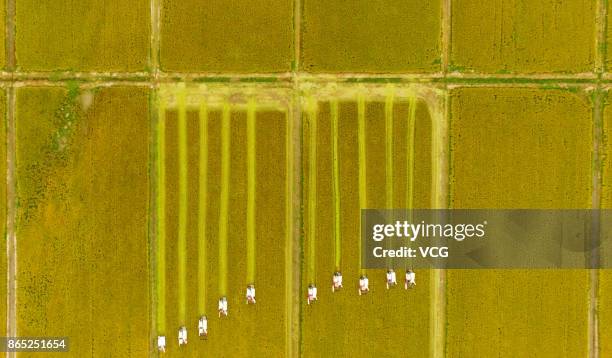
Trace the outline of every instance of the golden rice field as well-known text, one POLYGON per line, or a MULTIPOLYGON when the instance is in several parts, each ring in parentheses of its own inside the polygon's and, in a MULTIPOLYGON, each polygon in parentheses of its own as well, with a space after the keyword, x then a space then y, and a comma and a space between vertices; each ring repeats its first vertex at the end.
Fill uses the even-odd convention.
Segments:
POLYGON ((302 297, 306 297, 306 287, 313 282, 319 287, 319 301, 309 306, 302 301, 301 352, 304 357, 337 356, 366 357, 377 356, 428 356, 430 351, 430 273, 425 270, 419 271, 418 289, 407 291, 401 287, 385 290, 385 270, 365 270, 370 279, 371 291, 365 296, 357 296, 358 281, 360 273, 359 226, 360 217, 359 172, 360 168, 358 122, 361 115, 365 122, 367 201, 366 208, 387 208, 386 186, 385 125, 392 122, 393 136, 392 202, 393 207, 405 207, 407 202, 408 123, 411 115, 411 105, 415 107, 415 149, 414 208, 430 207, 431 179, 431 118, 426 105, 420 101, 397 100, 388 114, 385 101, 366 102, 364 98, 361 111, 359 100, 336 102, 320 102, 304 119, 303 159, 304 198, 308 198, 312 187, 307 179, 311 174, 311 145, 316 145, 316 200, 306 200, 304 206, 304 258, 302 273, 302 297), (339 292, 331 293, 332 275, 337 268, 343 273, 344 286, 339 292), (334 159, 338 161, 339 193, 333 194, 334 159), (339 214, 340 251, 335 247, 335 217, 339 214), (334 158, 332 127, 337 122, 337 154, 334 158), (308 230, 310 220, 316 220, 316 233, 308 230), (334 197, 339 200, 340 211, 336 213, 333 204, 334 197), (316 205, 316 215, 309 214, 309 205, 316 205), (316 120, 316 133, 311 132, 309 128, 316 120))
POLYGON ((149 352, 149 301, 147 223, 149 181, 147 176, 148 150, 147 135, 149 128, 147 106, 148 91, 141 88, 117 88, 80 92, 75 89, 32 87, 17 90, 16 132, 17 138, 16 164, 18 199, 17 234, 19 246, 17 260, 17 315, 16 330, 20 336, 69 336, 71 340, 70 352, 73 356, 100 355, 143 356, 149 352))
MULTIPOLYGON (((612 294, 612 272, 609 270, 599 270, 599 298, 598 302, 599 316, 600 337, 601 347, 600 354, 604 357, 612 354, 612 329, 610 329, 612 322, 612 305, 610 302, 612 294)), ((607 154, 603 161, 603 170, 601 207, 607 209, 612 208, 612 155, 607 154)), ((612 137, 612 114, 610 104, 610 95, 606 94, 605 99, 606 99, 603 119, 604 153, 612 153, 612 143, 610 140, 612 137)), ((610 251, 610 243, 608 242, 605 247, 606 250, 610 251)))
MULTIPOLYGON (((154 355, 156 335, 166 335, 168 356, 321 355, 356 356, 433 356, 438 339, 433 320, 445 326, 444 355, 451 357, 507 352, 509 356, 531 355, 535 348, 542 356, 585 356, 588 352, 589 273, 583 270, 450 270, 446 272, 444 317, 440 315, 435 271, 419 270, 417 289, 385 289, 383 270, 367 270, 372 292, 360 297, 356 291, 360 270, 359 208, 409 207, 426 208, 435 207, 434 193, 437 174, 435 121, 439 121, 445 93, 392 85, 349 85, 332 92, 314 86, 303 93, 301 128, 293 128, 286 88, 271 85, 258 88, 273 98, 274 105, 245 97, 243 90, 211 86, 211 95, 202 96, 195 87, 173 87, 170 97, 153 98, 143 88, 25 88, 17 90, 16 107, 18 216, 17 329, 20 335, 70 335, 73 355, 90 354, 154 355), (292 209, 302 213, 302 235, 295 238, 287 228, 292 209), (301 187, 302 208, 295 208, 288 199, 288 180, 301 187), (164 203, 164 257, 159 257, 158 207, 164 203), (197 320, 203 313, 209 316, 209 337, 203 341, 197 338, 197 320), (344 289, 331 293, 331 274, 338 268, 345 276, 344 289), (245 286, 253 281, 258 289, 257 305, 245 304, 245 286), (219 297, 229 297, 229 318, 217 318, 216 304, 219 297), (319 301, 309 306, 305 301, 307 284, 319 286, 319 301), (181 324, 189 327, 189 345, 179 348, 176 334, 181 324), (227 233, 220 232, 222 192, 227 195, 227 233), (160 201, 159 158, 163 151, 164 199, 160 201), (411 160, 410 124, 414 125, 414 152, 411 160), (255 246, 249 244, 249 231, 254 229, 255 246), (410 342, 399 349, 388 342, 410 342), (246 225, 250 214, 254 214, 255 226, 246 225), (414 167, 411 187, 409 169, 412 160, 414 167), (254 207, 249 206, 251 192, 255 193, 254 207), (296 150, 301 160, 292 164, 296 150)), ((585 208, 591 206, 591 97, 564 89, 506 88, 458 88, 450 90, 448 135, 450 176, 448 193, 452 208, 585 208)), ((602 270, 599 290, 600 350, 607 353, 609 276, 602 270)), ((608 202, 607 160, 604 164, 603 206, 608 202)))
MULTIPOLYGON (((451 126, 450 135, 451 157, 451 204, 453 208, 587 208, 591 205, 591 112, 588 99, 566 91, 521 88, 497 89, 479 88, 475 89, 459 89, 451 91, 451 126)), ((447 274, 447 356, 495 355, 501 352, 508 356, 530 356, 536 352, 540 356, 587 356, 587 317, 589 276, 587 270, 449 270, 447 274)))
POLYGON ((589 72, 593 68, 596 50, 594 33, 596 28, 595 15, 596 3, 592 1, 569 1, 561 2, 553 0, 533 1, 510 1, 498 0, 483 2, 475 0, 453 0, 452 5, 451 26, 452 36, 450 61, 451 69, 466 72, 473 71, 487 73, 589 72), (478 26, 475 26, 474 19, 478 19, 478 26))
MULTIPOLYGON (((416 208, 583 209, 612 207, 612 109, 609 42, 612 37, 611 1, 437 0, 433 1, 377 0, 180 1, 174 0, 7 0, 0 3, 0 112, 5 120, 0 129, 0 170, 7 174, 0 187, 0 232, 5 234, 5 254, 0 254, 0 323, 0 336, 69 336, 70 352, 50 355, 78 357, 303 357, 612 357, 612 272, 608 270, 417 270, 417 288, 404 290, 401 270, 398 287, 386 291, 384 271, 361 268, 360 208, 416 208), (360 274, 369 275, 371 292, 361 297, 356 293, 360 274), (229 299, 229 317, 218 318, 216 301, 224 295, 229 299), (197 319, 208 315, 208 339, 197 337, 197 319), (257 305, 245 304, 246 284, 256 284, 257 305), (342 271, 345 287, 332 293, 332 273, 342 271), (307 286, 317 284, 318 302, 306 304, 307 286), (177 330, 185 325, 190 343, 179 347, 177 330), (167 338, 166 353, 159 353, 155 345, 160 334, 167 338)), ((21 352, 7 357, 37 357, 37 353, 21 352)))
POLYGON ((256 232, 254 280, 258 293, 256 305, 246 305, 244 295, 248 281, 246 232, 247 198, 247 134, 245 110, 233 110, 227 119, 221 109, 210 109, 206 122, 202 122, 198 111, 186 110, 187 135, 188 199, 186 254, 186 294, 182 298, 177 287, 180 276, 177 257, 180 250, 178 239, 179 171, 177 109, 168 109, 166 113, 166 187, 167 191, 166 248, 166 292, 162 300, 165 304, 165 331, 157 333, 168 335, 168 356, 245 356, 249 354, 280 356, 285 355, 286 305, 285 288, 286 274, 284 269, 286 228, 285 221, 285 183, 287 179, 285 167, 287 112, 268 110, 257 112, 255 130, 257 138, 255 159, 257 172, 255 188, 258 199, 255 208, 256 232), (229 227, 227 241, 227 264, 225 270, 220 262, 219 215, 220 180, 222 143, 221 122, 230 119, 231 144, 229 186, 229 227), (206 217, 202 218, 198 207, 200 162, 200 126, 207 123, 208 135, 208 173, 206 217), (208 315, 210 335, 206 341, 197 338, 197 321, 202 314, 208 315), (179 348, 176 333, 180 325, 186 325, 191 335, 189 345, 179 348), (198 275, 198 247, 203 242, 206 247, 205 280, 198 275), (229 316, 222 319, 217 318, 217 300, 222 296, 228 296, 229 316), (198 237, 198 228, 203 219, 206 223, 206 237, 198 237), (180 306, 184 306, 185 316, 181 317, 180 306), (205 302, 202 312, 199 300, 205 302))

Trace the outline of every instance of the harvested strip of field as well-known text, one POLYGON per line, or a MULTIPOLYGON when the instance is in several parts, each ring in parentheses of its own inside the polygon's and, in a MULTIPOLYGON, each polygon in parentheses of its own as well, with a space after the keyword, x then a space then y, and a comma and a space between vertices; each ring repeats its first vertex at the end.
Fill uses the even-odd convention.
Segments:
MULTIPOLYGON (((367 144, 365 116, 365 99, 363 94, 359 94, 357 99, 358 143, 358 162, 359 174, 358 178, 359 186, 359 217, 361 217, 361 210, 369 208, 367 198, 367 149, 366 151, 367 144)), ((358 244, 358 253, 359 257, 358 262, 361 268, 362 258, 361 225, 359 225, 359 234, 357 238, 358 244)), ((365 274, 365 269, 360 269, 360 276, 365 274)))
MULTIPOLYGON (((363 296, 357 295, 358 279, 360 274, 359 253, 356 243, 359 239, 360 186, 359 181, 359 106, 356 100, 338 102, 338 152, 340 200, 340 221, 342 252, 342 268, 344 288, 334 293, 330 290, 334 268, 334 214, 332 176, 333 172, 332 137, 333 102, 320 102, 318 117, 317 208, 317 281, 319 285, 319 301, 308 307, 302 300, 302 338, 301 351, 304 357, 337 356, 381 356, 390 357, 425 356, 429 355, 430 299, 430 283, 429 270, 417 271, 418 288, 406 292, 403 288, 385 289, 385 270, 368 270, 371 292, 363 296), (383 341, 395 343, 384 345, 370 343, 383 341)), ((385 207, 385 162, 385 102, 368 102, 364 96, 362 106, 367 155, 367 187, 368 207, 385 207)), ((420 101, 416 111, 415 176, 415 207, 430 207, 431 179, 431 125, 427 107, 420 101)), ((394 206, 403 207, 405 203, 407 182, 406 177, 407 147, 406 138, 409 110, 408 101, 395 99, 393 109, 394 145, 394 206)), ((309 133, 304 131, 304 153, 309 151, 309 133)), ((310 165, 307 158, 303 164, 304 175, 308 177, 310 165)), ((307 283, 305 277, 302 282, 303 298, 307 283)), ((304 196, 308 195, 308 186, 305 182, 304 196)))
POLYGON ((223 107, 221 129, 221 181, 219 217, 219 254, 218 258, 219 266, 219 275, 218 279, 219 289, 219 297, 227 296, 228 264, 228 230, 229 214, 230 178, 231 167, 230 142, 231 140, 230 105, 226 102, 223 107))
MULTIPOLYGON (((385 108, 385 116, 384 114, 385 122, 385 204, 384 208, 390 209, 394 209, 393 193, 394 195, 393 185, 394 175, 393 177, 394 157, 394 132, 393 117, 394 95, 394 89, 392 85, 388 85, 386 89, 385 108)), ((393 258, 386 258, 388 268, 393 267, 393 258)), ((386 248, 391 248, 391 242, 390 240, 386 242, 386 248)))
POLYGON ((162 98, 159 103, 157 133, 157 145, 156 149, 157 155, 157 198, 156 202, 157 208, 157 220, 156 275, 156 314, 156 327, 158 335, 166 335, 166 299, 166 218, 166 109, 165 102, 162 98))
POLYGON ((318 160, 317 155, 317 109, 311 99, 307 109, 307 121, 309 137, 308 154, 309 171, 308 172, 308 185, 309 189, 308 194, 308 230, 307 234, 308 242, 308 258, 307 263, 308 267, 308 271, 307 277, 309 284, 316 284, 316 238, 317 224, 316 220, 317 216, 317 163, 318 160))
POLYGON ((179 314, 179 322, 181 326, 186 325, 186 308, 187 287, 186 279, 187 271, 186 264, 187 246, 186 242, 187 238, 187 227, 188 193, 187 182, 188 178, 187 137, 187 118, 185 98, 186 94, 183 88, 178 94, 178 144, 179 176, 178 235, 178 274, 179 314))
MULTIPOLYGON (((267 224, 255 226, 256 244, 255 271, 257 275, 257 305, 247 305, 245 301, 245 278, 247 274, 247 245, 248 149, 248 111, 227 104, 215 107, 208 103, 207 129, 208 139, 206 223, 207 227, 205 241, 198 238, 198 221, 201 215, 198 200, 190 200, 188 206, 187 235, 187 326, 189 333, 189 344, 179 348, 177 338, 178 321, 177 316, 178 297, 175 282, 168 282, 167 301, 168 356, 228 356, 263 355, 282 356, 285 352, 285 271, 283 265, 285 261, 285 165, 285 148, 286 114, 282 112, 256 110, 255 130, 256 192, 258 197, 265 197, 269 200, 255 200, 255 221, 267 224), (227 130, 231 139, 231 159, 228 163, 228 186, 232 190, 227 200, 227 272, 222 273, 219 265, 220 241, 218 228, 222 190, 223 130, 227 130), (197 338, 197 321, 201 313, 197 294, 201 289, 206 292, 205 308, 209 321, 209 336, 206 341, 197 338), (198 249, 203 243, 206 251, 205 271, 206 279, 204 285, 198 278, 198 249), (217 297, 227 295, 230 315, 226 318, 217 318, 217 297), (221 293, 219 281, 227 276, 225 292, 221 293), (236 334, 243 334, 240 339, 236 341, 236 334), (270 265, 271 260, 279 264, 270 265)), ((176 241, 177 216, 169 214, 178 209, 178 172, 177 111, 171 108, 167 113, 167 149, 168 233, 167 277, 177 277, 176 241)), ((188 189, 191 197, 200 197, 200 176, 192 174, 201 172, 201 119, 197 109, 188 106, 187 119, 188 164, 189 168, 188 189)))
POLYGON ((247 110, 247 187, 247 240, 247 267, 246 284, 254 284, 256 275, 256 213, 255 214, 256 206, 256 105, 253 99, 248 101, 247 110))
POLYGON ((197 289, 198 295, 198 308, 200 316, 206 314, 206 297, 207 290, 206 286, 207 244, 207 233, 208 195, 208 142, 208 109, 205 101, 203 99, 200 104, 199 113, 199 174, 198 197, 198 285, 197 289))
POLYGON ((334 263, 337 271, 341 271, 341 228, 340 224, 341 220, 340 185, 339 181, 340 179, 339 165, 338 144, 339 140, 338 131, 338 102, 333 100, 330 104, 330 110, 332 134, 332 167, 333 195, 334 217, 334 263))

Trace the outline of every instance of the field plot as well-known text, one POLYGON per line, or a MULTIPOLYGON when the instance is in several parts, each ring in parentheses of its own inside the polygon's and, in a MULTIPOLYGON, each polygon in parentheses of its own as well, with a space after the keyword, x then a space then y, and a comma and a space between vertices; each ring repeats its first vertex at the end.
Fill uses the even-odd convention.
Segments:
POLYGON ((16 164, 18 200, 17 225, 17 333, 21 336, 70 336, 70 353, 74 356, 107 356, 142 357, 150 351, 147 226, 148 192, 148 90, 135 87, 117 87, 89 90, 30 87, 17 90, 17 160, 16 164))
POLYGON ((450 61, 451 69, 466 72, 472 71, 490 73, 570 72, 574 73, 589 72, 594 69, 596 3, 588 0, 568 1, 561 2, 553 0, 538 1, 498 0, 484 2, 475 0, 452 0, 452 33, 450 61))
POLYGON ((158 317, 157 334, 167 336, 167 356, 266 356, 286 356, 287 310, 285 252, 287 246, 286 211, 286 180, 290 179, 286 171, 288 108, 281 90, 275 91, 280 97, 273 106, 260 98, 265 90, 257 92, 257 97, 249 97, 249 91, 220 85, 221 90, 207 90, 172 88, 160 97, 163 112, 159 119, 165 123, 165 146, 157 149, 165 155, 165 187, 165 208, 166 212, 165 239, 165 258, 155 264, 165 266, 165 290, 158 293, 157 310, 165 310, 165 315, 158 317), (207 314, 209 334, 206 340, 198 338, 198 318, 207 314), (217 302, 222 295, 228 298, 229 317, 218 317, 217 302), (247 306, 245 295, 247 284, 255 284, 257 304, 247 306), (189 340, 186 346, 178 346, 178 327, 187 326, 189 340), (202 271, 198 272, 201 248, 206 254, 202 271), (180 195, 182 184, 187 189, 186 204, 180 195), (180 243, 181 225, 186 225, 184 243, 180 243), (254 207, 249 208, 249 192, 255 195, 254 207), (254 182, 249 187, 248 173, 254 169, 254 182), (248 214, 254 214, 254 225, 247 225, 248 214), (253 230, 254 245, 249 245, 249 229, 253 230), (186 182, 182 183, 181 167, 186 168, 186 182), (207 198, 203 207, 199 206, 203 193, 207 198), (205 186, 201 180, 201 173, 206 173, 205 186), (198 230, 206 226, 204 237, 198 230), (224 194, 227 207, 222 209, 224 194), (219 229, 225 219, 226 229, 219 229), (203 160, 202 152, 207 154, 207 160, 203 160), (180 136, 181 128, 187 136, 180 136), (249 133, 249 122, 254 125, 249 133), (187 207, 186 211, 181 208, 181 203, 187 207), (227 175, 224 181, 224 165, 227 175))
MULTIPOLYGON (((612 355, 612 274, 612 270, 599 270, 598 317, 600 356, 605 357, 612 355)), ((604 139, 603 153, 604 153, 602 184, 601 205, 601 209, 612 209, 612 108, 610 104, 611 97, 609 91, 605 102, 603 127, 604 139)), ((606 250, 610 250, 610 243, 608 239, 604 244, 606 250)))
POLYGON ((411 120, 415 123, 413 206, 419 208, 429 208, 431 204, 432 171, 431 140, 432 110, 425 101, 415 96, 400 96, 400 90, 393 96, 394 88, 382 86, 383 91, 377 95, 366 90, 328 96, 306 95, 303 114, 304 136, 303 142, 304 258, 302 277, 302 297, 306 297, 306 288, 311 282, 318 286, 318 301, 308 305, 302 300, 301 351, 303 357, 336 356, 366 357, 375 356, 428 356, 430 347, 430 271, 424 270, 418 271, 418 287, 409 291, 403 290, 403 271, 398 270, 398 287, 385 290, 385 270, 360 270, 359 230, 360 214, 360 168, 365 162, 366 180, 365 186, 366 208, 407 207, 407 174, 409 158, 408 131, 411 120), (358 280, 361 273, 367 274, 370 281, 370 292, 362 296, 358 296, 358 280), (339 269, 344 277, 343 288, 332 294, 332 274, 339 269), (364 121, 366 158, 360 158, 359 121, 364 121), (386 157, 387 142, 384 138, 392 138, 392 160, 389 164, 386 157), (334 192, 335 159, 338 163, 337 168, 339 191, 334 192), (337 122, 337 151, 334 157, 334 126, 337 122), (311 178, 312 168, 316 169, 315 182, 311 178), (338 217, 339 232, 335 234, 336 217, 338 217), (335 209, 334 201, 339 199, 339 210, 335 209), (389 188, 392 194, 391 200, 387 202, 389 188), (387 173, 393 173, 391 180, 387 181, 387 173), (339 245, 335 243, 336 235, 340 236, 339 245), (316 223, 313 230, 311 226, 313 219, 316 223), (315 212, 309 209, 316 204, 315 212), (316 121, 316 130, 311 129, 316 121))
POLYGON ((245 0, 233 1, 230 6, 226 1, 218 0, 203 3, 197 0, 179 1, 162 0, 161 23, 161 67, 168 71, 253 72, 290 72, 293 56, 292 25, 292 0, 260 0, 255 3, 245 0))
MULTIPOLYGON (((473 88, 469 89, 456 89, 451 92, 451 202, 453 208, 588 208, 591 204, 591 163, 592 131, 590 102, 584 97, 567 91, 519 88, 473 88)), ((507 357, 528 356, 586 356, 588 344, 587 333, 589 274, 587 270, 448 270, 447 275, 447 356, 498 356, 501 352, 507 357)))
MULTIPOLYGON (((0 297, 2 298, 0 302, 0 336, 6 336, 6 324, 1 324, 6 322, 7 314, 7 280, 3 279, 3 278, 7 277, 7 255, 3 254, 0 254, 0 297)), ((0 218, 6 218, 6 206, 7 200, 6 181, 2 181, 0 185, 0 218)), ((6 97, 5 92, 3 89, 0 93, 0 113, 2 113, 3 119, 4 121, 6 97)), ((6 237, 6 220, 0 220, 0 233, 5 239, 6 237)), ((6 143, 6 133, 5 126, 0 127, 0 143, 6 143)), ((6 156, 6 147, 2 144, 0 147, 0 157, 5 158, 6 156)), ((7 164, 6 161, 0 161, 0 172, 5 173, 7 164)), ((6 248, 6 239, 2 240, 4 245, 3 248, 6 248)))
POLYGON ((144 71, 147 64, 149 53, 150 24, 149 19, 149 0, 133 0, 128 2, 97 0, 86 0, 74 2, 47 0, 16 0, 16 52, 17 64, 20 69, 38 71, 85 71, 90 70, 102 72, 109 71, 144 71))
POLYGON ((441 2, 439 0, 422 2, 408 2, 399 0, 385 1, 344 0, 331 2, 323 0, 303 0, 300 71, 311 72, 433 72, 440 69, 441 60, 440 43, 441 2))
MULTIPOLYGON (((0 68, 6 68, 6 52, 5 43, 6 39, 4 30, 0 34, 0 68)), ((4 3, 0 4, 0 16, 3 18, 0 20, 0 24, 1 28, 5 28, 6 10, 6 5, 7 4, 4 3)))

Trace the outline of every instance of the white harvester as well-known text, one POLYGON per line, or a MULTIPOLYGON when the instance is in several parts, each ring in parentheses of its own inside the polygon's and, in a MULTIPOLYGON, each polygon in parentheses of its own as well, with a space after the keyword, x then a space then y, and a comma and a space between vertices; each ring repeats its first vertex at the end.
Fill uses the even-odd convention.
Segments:
POLYGON ((226 317, 228 316, 228 305, 227 298, 224 296, 219 299, 218 306, 219 318, 222 315, 226 317))
POLYGON ((405 289, 411 288, 415 286, 416 285, 415 278, 415 274, 412 270, 408 269, 406 272, 405 277, 405 286, 404 284, 405 289))
POLYGON ((396 274, 394 270, 393 269, 389 269, 386 274, 386 288, 389 289, 389 288, 394 286, 397 285, 396 274))
POLYGON ((159 352, 165 352, 166 348, 166 340, 165 336, 158 336, 157 339, 157 344, 159 352))
POLYGON ((187 343, 187 330, 185 326, 181 326, 179 329, 178 334, 178 338, 179 346, 186 345, 187 343))
POLYGON ((337 271, 335 272, 334 273, 332 279, 332 292, 334 292, 339 289, 342 288, 342 276, 341 272, 337 271))
POLYGON ((256 303, 255 296, 255 288, 253 284, 249 284, 246 289, 246 303, 249 304, 254 304, 256 303))
POLYGON ((359 287, 358 291, 359 295, 365 294, 365 293, 369 292, 369 280, 366 275, 361 275, 359 281, 359 287))
POLYGON ((308 289, 307 298, 307 302, 310 306, 310 302, 317 301, 317 289, 315 285, 313 284, 309 284, 308 289))
POLYGON ((199 336, 201 339, 205 339, 207 337, 208 333, 208 326, 207 317, 208 316, 205 315, 201 316, 198 322, 198 330, 199 336))

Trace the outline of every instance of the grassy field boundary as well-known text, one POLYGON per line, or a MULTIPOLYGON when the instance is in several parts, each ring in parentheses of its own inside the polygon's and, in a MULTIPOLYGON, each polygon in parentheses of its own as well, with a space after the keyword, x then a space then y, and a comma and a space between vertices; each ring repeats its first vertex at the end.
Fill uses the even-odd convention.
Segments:
MULTIPOLYGON (((448 90, 426 93, 422 96, 429 109, 431 121, 431 149, 432 185, 431 208, 447 208, 449 204, 449 164, 450 146, 449 136, 450 106, 448 90)), ((430 346, 432 358, 441 358, 446 356, 446 328, 447 324, 446 313, 447 298, 446 293, 446 269, 434 269, 430 270, 431 278, 431 289, 430 316, 431 321, 430 346)))
MULTIPOLYGON (((602 179, 603 175, 602 155, 605 155, 604 140, 604 105, 607 92, 598 89, 593 93, 592 108, 593 125, 592 174, 592 193, 591 204, 593 209, 601 209, 601 204, 602 179)), ((600 354, 599 339, 599 313, 598 309, 599 301, 599 269, 589 269, 588 328, 588 353, 590 358, 598 358, 600 354)), ((589 247, 598 247, 597 251, 589 253, 585 259, 588 260, 591 267, 599 267, 601 262, 600 253, 600 242, 590 242, 589 247)), ((600 233, 597 229, 597 238, 600 233)))

